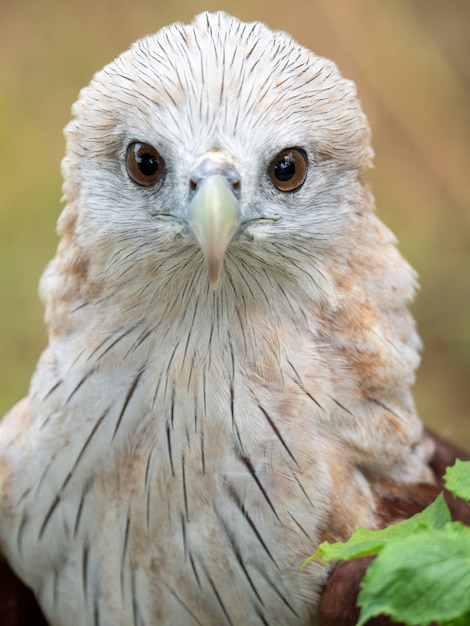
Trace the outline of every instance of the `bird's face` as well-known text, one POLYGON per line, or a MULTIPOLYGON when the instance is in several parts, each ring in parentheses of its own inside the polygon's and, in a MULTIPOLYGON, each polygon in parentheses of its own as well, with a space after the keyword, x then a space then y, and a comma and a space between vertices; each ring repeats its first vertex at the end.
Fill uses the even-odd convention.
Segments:
POLYGON ((142 40, 95 76, 74 107, 75 120, 67 127, 68 150, 64 165, 66 199, 78 210, 77 233, 83 247, 103 250, 103 264, 108 266, 118 259, 132 258, 134 272, 146 272, 171 258, 174 268, 193 266, 194 273, 204 268, 211 289, 218 288, 226 261, 248 253, 258 265, 301 264, 304 253, 320 259, 323 250, 343 246, 355 188, 359 194, 359 171, 370 162, 369 130, 351 82, 341 79, 334 64, 302 48, 283 33, 274 33, 261 24, 244 24, 224 14, 200 15, 191 26, 174 25, 142 40))

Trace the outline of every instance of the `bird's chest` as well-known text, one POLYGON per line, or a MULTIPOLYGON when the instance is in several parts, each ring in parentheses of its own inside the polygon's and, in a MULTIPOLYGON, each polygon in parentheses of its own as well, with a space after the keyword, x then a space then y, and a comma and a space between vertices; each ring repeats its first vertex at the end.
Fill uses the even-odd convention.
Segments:
MULTIPOLYGON (((301 562, 314 551, 328 508, 329 476, 322 459, 321 446, 313 453, 312 409, 306 395, 278 385, 252 384, 231 369, 217 377, 210 369, 191 380, 170 376, 166 385, 155 383, 156 377, 138 371, 126 374, 127 382, 110 400, 110 408, 93 407, 99 416, 72 450, 56 450, 47 473, 63 475, 34 515, 38 522, 22 531, 23 559, 40 563, 42 570, 34 585, 53 624, 64 624, 65 616, 74 615, 73 623, 134 624, 269 624, 309 623, 312 607, 312 586, 321 582, 321 572, 299 573, 301 562)), ((76 394, 87 393, 85 382, 76 394)))

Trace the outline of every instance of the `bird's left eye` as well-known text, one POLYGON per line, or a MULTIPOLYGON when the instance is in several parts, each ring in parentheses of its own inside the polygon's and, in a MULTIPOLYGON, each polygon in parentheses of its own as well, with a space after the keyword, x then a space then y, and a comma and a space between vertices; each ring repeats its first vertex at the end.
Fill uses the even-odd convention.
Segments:
POLYGON ((144 186, 150 186, 156 183, 158 179, 162 176, 165 166, 163 159, 157 150, 149 144, 138 142, 133 142, 128 146, 127 153, 127 170, 131 179, 138 184, 144 186))
POLYGON ((271 162, 268 168, 268 173, 272 182, 279 191, 288 192, 294 191, 300 188, 304 182, 307 174, 308 164, 307 156, 304 150, 297 148, 287 148, 278 153, 271 162))

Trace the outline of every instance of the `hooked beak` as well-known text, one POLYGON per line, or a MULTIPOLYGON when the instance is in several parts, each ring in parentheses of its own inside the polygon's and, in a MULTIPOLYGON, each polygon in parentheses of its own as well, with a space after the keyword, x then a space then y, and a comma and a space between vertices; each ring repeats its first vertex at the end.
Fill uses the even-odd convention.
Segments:
POLYGON ((210 287, 215 290, 218 285, 224 260, 226 249, 240 228, 240 215, 239 202, 236 191, 239 185, 239 179, 236 183, 220 169, 215 169, 212 173, 208 172, 197 181, 193 183, 195 187, 189 206, 188 224, 204 255, 207 267, 210 287))

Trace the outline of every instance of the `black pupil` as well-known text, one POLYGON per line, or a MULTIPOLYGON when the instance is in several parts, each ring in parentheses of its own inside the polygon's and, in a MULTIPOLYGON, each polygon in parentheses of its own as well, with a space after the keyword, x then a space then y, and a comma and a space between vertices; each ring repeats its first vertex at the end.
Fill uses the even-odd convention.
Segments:
POLYGON ((137 152, 135 156, 136 163, 138 167, 140 172, 145 176, 150 177, 155 175, 158 170, 159 165, 158 160, 155 155, 149 152, 145 152, 141 153, 137 152))
POLYGON ((274 173, 277 179, 282 182, 290 180, 294 176, 295 172, 295 164, 290 153, 282 158, 274 167, 274 173))

